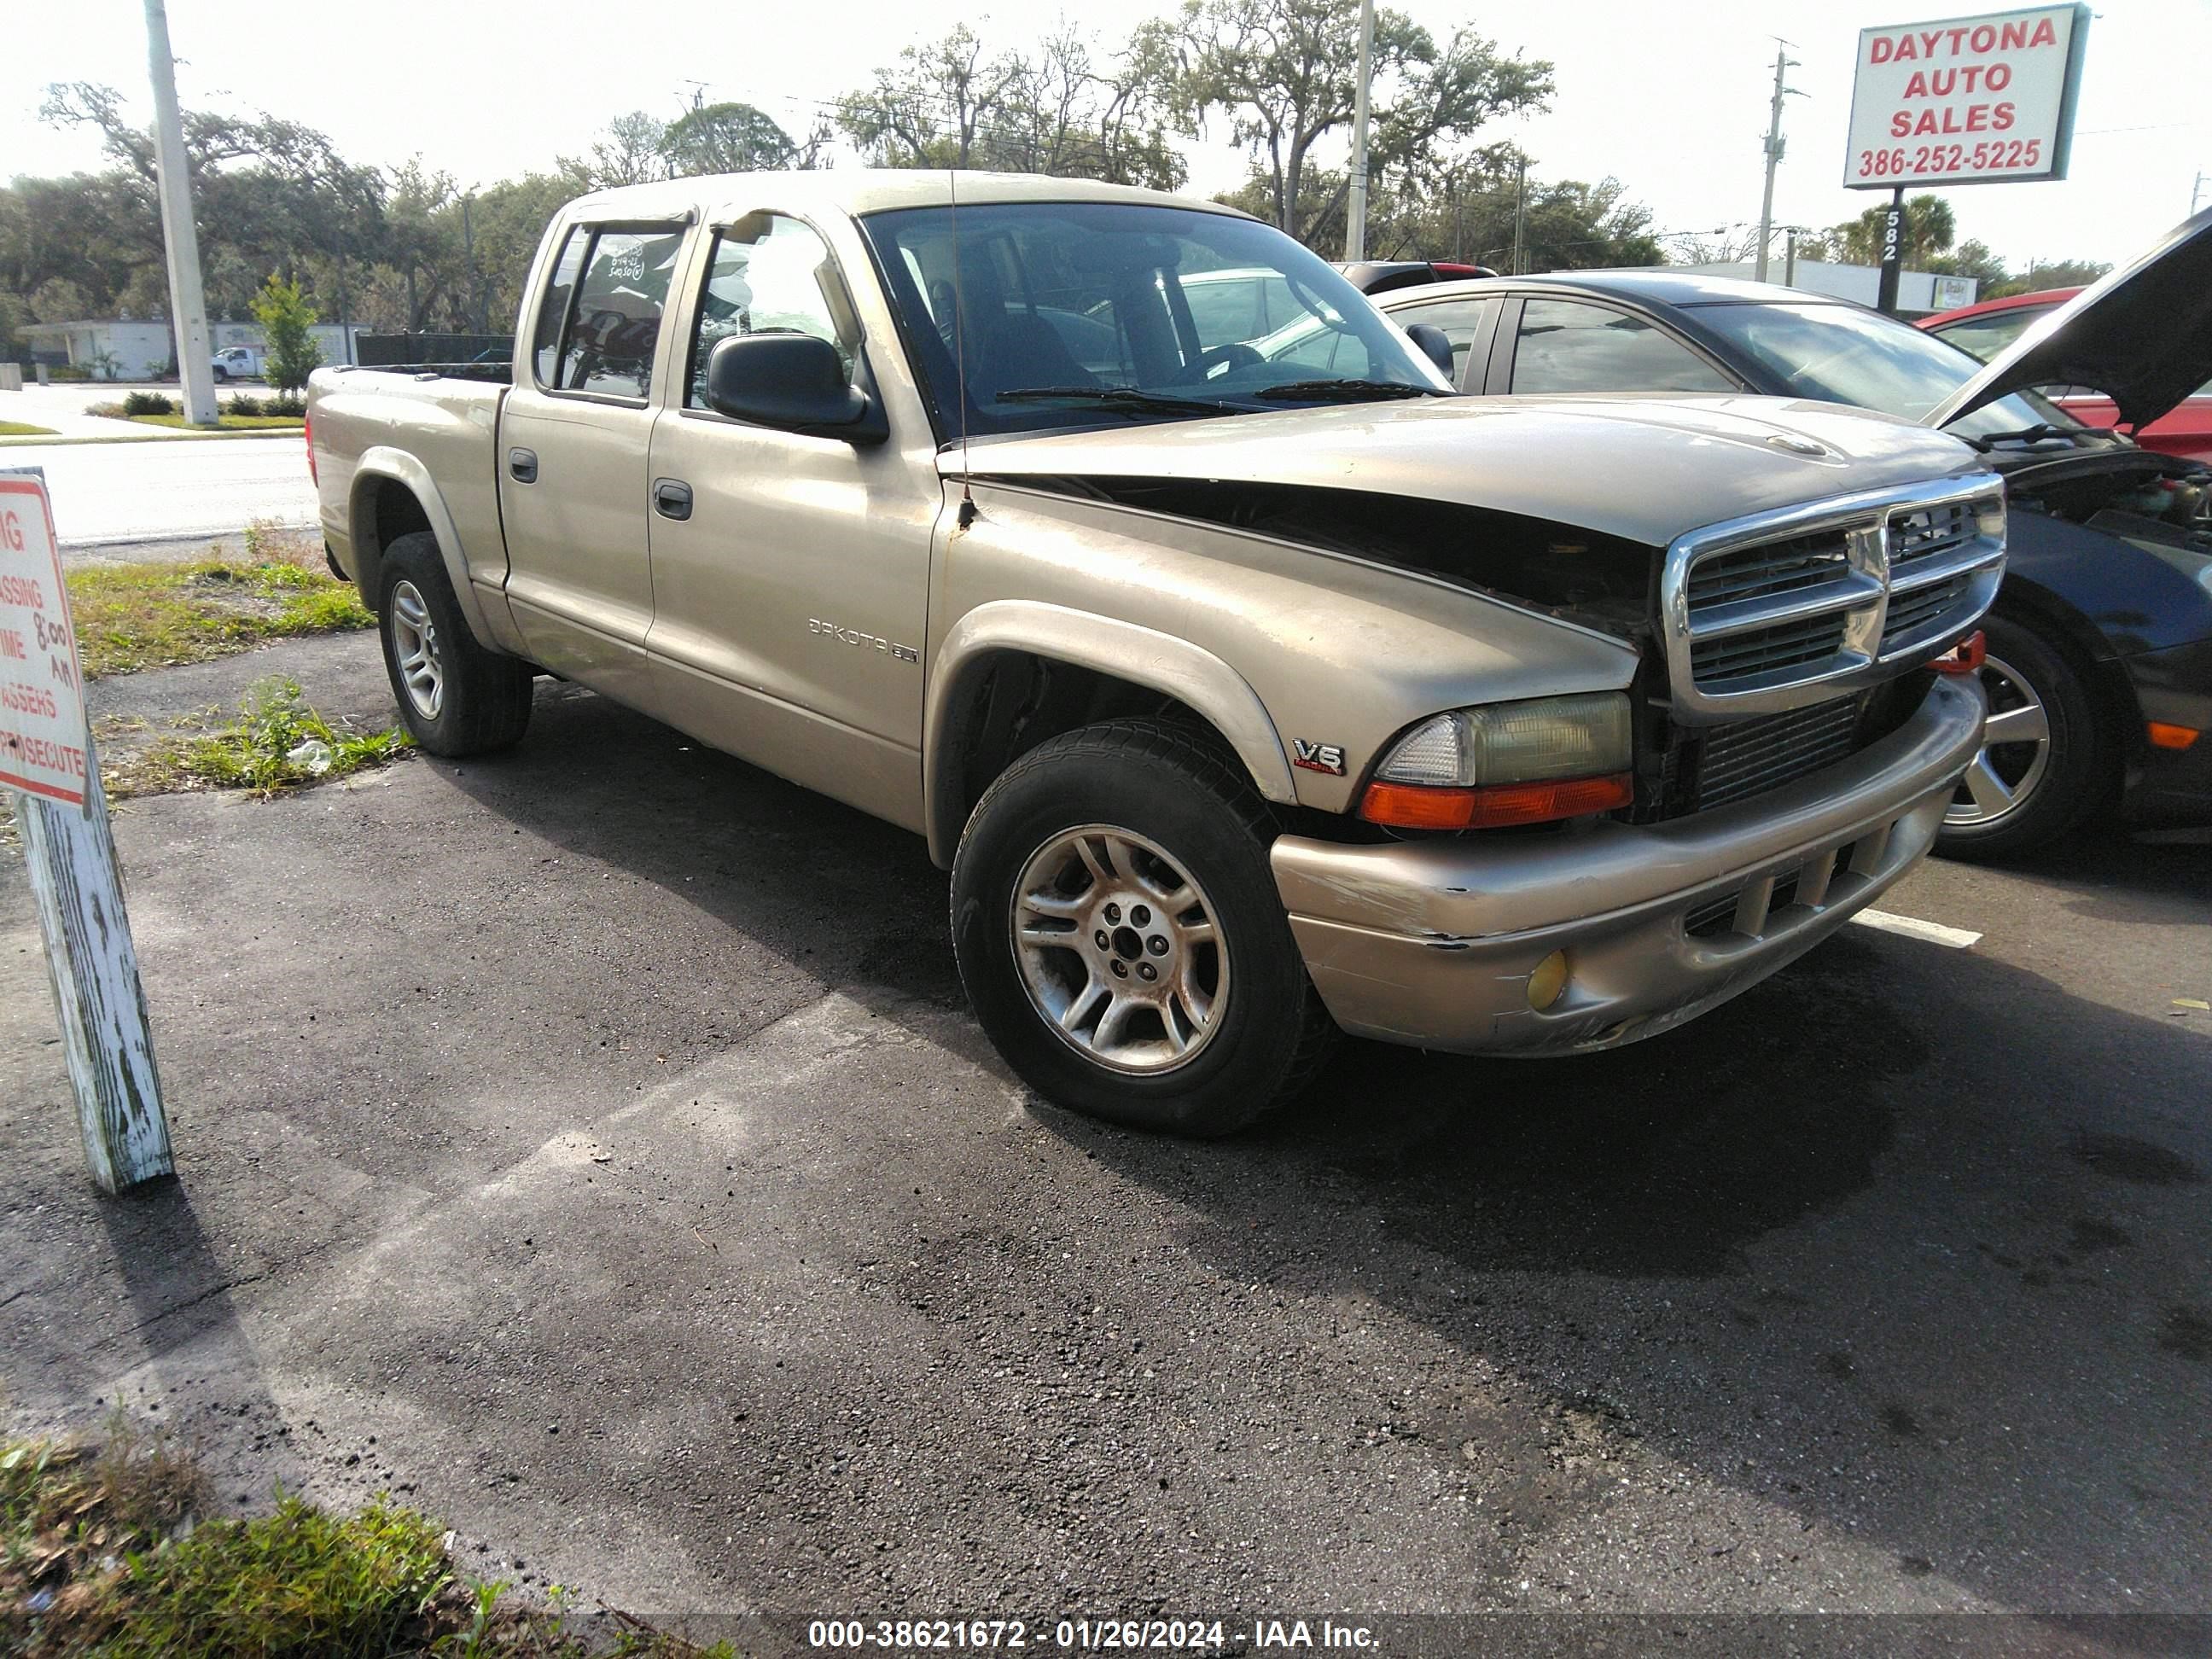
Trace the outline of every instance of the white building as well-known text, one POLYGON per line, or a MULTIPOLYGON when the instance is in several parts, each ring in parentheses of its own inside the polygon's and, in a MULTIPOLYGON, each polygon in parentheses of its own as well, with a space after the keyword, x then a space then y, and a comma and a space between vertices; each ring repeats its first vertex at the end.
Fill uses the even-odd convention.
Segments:
MULTIPOLYGON (((1872 307, 1879 301, 1880 267, 1798 260, 1786 268, 1781 261, 1769 259, 1769 280, 1772 283, 1872 307)), ((1979 284, 1975 278, 1901 270, 1897 308, 1900 313, 1918 316, 1973 304, 1979 284)), ((1755 265, 1747 261, 1671 266, 1668 270, 1753 280, 1755 265)))
MULTIPOLYGON (((25 324, 18 331, 29 345, 33 363, 77 366, 100 376, 102 353, 112 358, 114 366, 106 377, 131 382, 163 378, 175 358, 173 334, 167 320, 107 319, 25 324)), ((310 330, 326 364, 358 361, 353 340, 368 329, 367 324, 315 324, 310 330)), ((265 347, 264 330, 254 321, 222 320, 210 323, 212 351, 234 345, 265 347)))

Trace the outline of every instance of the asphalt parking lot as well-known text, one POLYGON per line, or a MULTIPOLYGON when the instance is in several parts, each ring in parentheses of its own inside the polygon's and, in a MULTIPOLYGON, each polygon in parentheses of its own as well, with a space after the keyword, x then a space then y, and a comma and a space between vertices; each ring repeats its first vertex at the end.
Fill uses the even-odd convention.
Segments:
MULTIPOLYGON (((80 1421, 117 1396, 198 1437, 230 1502, 264 1504, 273 1481, 339 1499, 386 1487, 451 1522, 488 1576, 571 1584, 635 1611, 1046 1614, 1236 1610, 2203 1613, 2212 1571, 2211 1016, 2176 1000, 2212 1000, 2212 843, 2106 837, 2024 872, 1929 866, 1883 908, 1984 935, 1966 950, 1859 927, 1682 1032, 1584 1060, 1490 1065, 1347 1043, 1305 1103, 1243 1139, 1196 1146, 1107 1130, 1024 1098, 964 1015, 944 933, 945 884, 918 842, 589 696, 542 682, 532 737, 507 758, 428 763, 268 803, 196 794, 131 802, 116 824, 179 1151, 179 1180, 104 1202, 85 1180, 20 862, 0 859, 0 1114, 13 1170, 0 1206, 8 1400, 25 1421, 80 1421)), ((360 678, 362 637, 332 642, 330 672, 360 678)))

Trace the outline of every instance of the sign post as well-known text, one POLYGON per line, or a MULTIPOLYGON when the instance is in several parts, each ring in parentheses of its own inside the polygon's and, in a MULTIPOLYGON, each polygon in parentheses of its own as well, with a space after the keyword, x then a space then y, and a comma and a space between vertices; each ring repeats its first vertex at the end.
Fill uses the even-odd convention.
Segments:
POLYGON ((81 669, 49 504, 41 475, 0 472, 0 785, 10 788, 40 924, 88 1168, 100 1189, 112 1194, 173 1170, 144 997, 120 885, 112 836, 86 714, 81 669))
POLYGON ((1902 267, 1902 249, 1905 216, 1904 191, 1900 186, 1893 191, 1892 202, 1884 215, 1881 260, 1877 308, 1886 315, 1896 314, 1902 267))
POLYGON ((1905 192, 1911 188, 2056 180, 2066 178, 2090 13, 2087 4, 2065 4, 1862 30, 1859 35, 1844 182, 1845 188, 1889 190, 1893 198, 1884 222, 1881 309, 1894 313, 1901 267, 1905 192))

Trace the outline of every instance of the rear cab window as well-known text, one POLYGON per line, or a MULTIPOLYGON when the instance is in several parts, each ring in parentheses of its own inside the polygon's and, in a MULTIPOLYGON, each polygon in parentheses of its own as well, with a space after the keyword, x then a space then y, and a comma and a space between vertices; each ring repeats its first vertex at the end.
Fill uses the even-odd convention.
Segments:
POLYGON ((671 283, 684 245, 684 226, 679 225, 576 226, 569 231, 541 301, 533 335, 533 370, 538 387, 546 392, 642 403, 647 398, 671 283))

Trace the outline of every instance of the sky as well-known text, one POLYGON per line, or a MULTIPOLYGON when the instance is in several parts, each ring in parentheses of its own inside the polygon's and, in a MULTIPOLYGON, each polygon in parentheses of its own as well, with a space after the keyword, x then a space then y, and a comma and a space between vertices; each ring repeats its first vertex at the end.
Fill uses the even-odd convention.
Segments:
MULTIPOLYGON (((966 21, 988 40, 1027 43, 1070 14, 1109 46, 1171 0, 1090 0, 975 10, 971 0, 827 0, 811 6, 757 0, 659 0, 630 8, 556 0, 380 0, 373 7, 301 4, 295 0, 167 0, 180 94, 186 106, 280 113, 323 129, 351 161, 394 166, 416 155, 469 185, 546 166, 556 153, 581 154, 610 117, 636 108, 672 117, 702 86, 708 99, 750 100, 793 130, 905 46, 966 21)), ((1667 232, 1704 232, 1757 220, 1777 35, 1790 42, 1785 157, 1778 179, 1775 222, 1820 227, 1851 217, 1884 196, 1841 188, 1855 44, 1860 28, 1970 15, 1974 6, 1926 0, 1694 0, 1670 5, 1601 0, 1399 0, 1399 7, 1442 38, 1463 27, 1556 67, 1552 110, 1497 125, 1484 136, 1521 143, 1538 178, 1620 179, 1667 232)), ((1961 239, 1979 238, 2014 265, 2069 257, 2124 261, 2187 215, 2197 174, 2212 205, 2212 102, 2203 87, 2212 53, 2212 0, 2106 0, 2090 27, 2070 177, 2064 181, 1962 187, 1949 192, 1961 239)), ((98 167, 96 141, 41 125, 36 115, 46 82, 84 79, 116 85, 150 121, 143 0, 0 0, 0 178, 98 167)), ((1241 183, 1245 164, 1219 133, 1189 147, 1193 187, 1206 193, 1241 183)))

